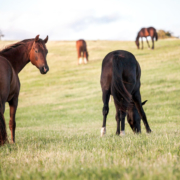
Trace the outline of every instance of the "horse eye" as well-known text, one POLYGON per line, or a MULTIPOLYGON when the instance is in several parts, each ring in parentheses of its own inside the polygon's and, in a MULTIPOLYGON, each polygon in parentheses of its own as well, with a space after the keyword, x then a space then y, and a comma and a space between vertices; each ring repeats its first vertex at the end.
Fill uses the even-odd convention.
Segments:
POLYGON ((38 50, 35 50, 36 53, 38 53, 38 50))

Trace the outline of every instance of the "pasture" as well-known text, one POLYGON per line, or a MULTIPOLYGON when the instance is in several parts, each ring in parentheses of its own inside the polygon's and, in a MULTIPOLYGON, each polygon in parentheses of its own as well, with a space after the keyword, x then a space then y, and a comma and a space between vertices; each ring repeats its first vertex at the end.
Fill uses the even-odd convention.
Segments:
MULTIPOLYGON (((87 41, 87 46, 89 54, 89 63, 85 65, 77 65, 77 54, 75 45, 75 41, 51 41, 47 43, 48 54, 47 59, 50 71, 45 75, 41 75, 38 69, 30 63, 23 70, 19 75, 21 83, 21 89, 19 99, 19 103, 16 116, 16 144, 6 144, 0 148, 0 179, 5 180, 24 179, 28 180, 33 179, 76 179, 81 180, 99 179, 106 180, 117 179, 128 180, 139 179, 154 180, 158 179, 163 180, 170 180, 180 179, 180 40, 160 40, 155 43, 155 50, 148 50, 144 41, 144 50, 137 50, 135 42, 109 41, 87 41), (101 139, 100 132, 102 124, 102 107, 103 107, 100 83, 101 63, 105 55, 111 51, 116 49, 126 50, 132 52, 140 64, 141 68, 141 91, 142 101, 149 100, 144 107, 150 127, 153 132, 150 134, 146 134, 144 125, 141 121, 142 134, 135 136, 126 121, 126 135, 122 137, 115 135, 116 130, 115 109, 113 101, 110 102, 110 110, 107 119, 107 134, 101 139)), ((9 121, 9 108, 7 103, 5 114, 8 136, 10 139, 10 132, 8 127, 9 121)), ((0 41, 0 49, 13 42, 0 41)))

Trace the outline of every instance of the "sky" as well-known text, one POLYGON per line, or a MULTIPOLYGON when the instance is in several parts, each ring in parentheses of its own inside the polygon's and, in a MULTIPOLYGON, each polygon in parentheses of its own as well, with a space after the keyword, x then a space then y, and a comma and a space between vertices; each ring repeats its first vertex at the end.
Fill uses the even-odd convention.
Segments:
POLYGON ((0 0, 0 29, 5 36, 1 40, 20 40, 32 38, 39 34, 41 38, 45 38, 48 34, 50 40, 76 40, 82 38, 86 40, 135 40, 138 31, 143 27, 154 26, 157 30, 161 29, 172 32, 174 36, 180 36, 180 0, 0 0))

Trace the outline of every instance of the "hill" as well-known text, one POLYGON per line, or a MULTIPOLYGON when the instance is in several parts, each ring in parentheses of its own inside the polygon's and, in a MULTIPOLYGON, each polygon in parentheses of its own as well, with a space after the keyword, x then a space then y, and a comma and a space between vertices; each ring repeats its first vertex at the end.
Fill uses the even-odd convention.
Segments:
MULTIPOLYGON (((174 179, 180 179, 180 108, 180 40, 160 40, 155 43, 155 50, 147 50, 147 44, 145 44, 144 50, 137 50, 134 42, 110 41, 87 41, 87 45, 89 53, 89 63, 85 65, 77 65, 77 55, 74 41, 59 41, 47 43, 48 53, 47 59, 50 70, 46 75, 41 75, 38 69, 30 63, 25 68, 20 74, 21 86, 21 90, 19 100, 19 104, 16 116, 16 144, 8 144, 0 148, 0 179, 84 179, 120 179, 124 180, 143 179, 161 179, 165 180, 174 179), (102 123, 102 109, 103 105, 101 96, 100 77, 102 60, 106 54, 113 50, 119 49, 126 50, 133 53, 140 64, 142 72, 141 77, 141 93, 143 101, 147 99, 148 101, 144 107, 150 126, 153 132, 147 135, 142 122, 142 135, 134 135, 126 122, 126 136, 120 137, 115 135, 116 128, 114 103, 110 101, 110 111, 107 120, 107 135, 101 139, 100 134, 102 123)), ((7 104, 5 115, 7 126, 8 127, 9 115, 9 109, 7 104)), ((0 48, 13 42, 8 42, 0 41, 0 48)), ((11 132, 8 129, 9 137, 11 132)))

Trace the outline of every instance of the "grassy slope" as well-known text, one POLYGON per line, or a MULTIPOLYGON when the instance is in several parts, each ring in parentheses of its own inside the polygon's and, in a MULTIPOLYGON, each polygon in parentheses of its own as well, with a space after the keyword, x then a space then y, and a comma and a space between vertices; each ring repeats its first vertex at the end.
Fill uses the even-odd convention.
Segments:
MULTIPOLYGON (((154 51, 148 50, 146 45, 144 50, 137 50, 133 42, 107 41, 87 41, 90 58, 90 62, 86 65, 77 66, 77 58, 75 46, 75 42, 48 42, 47 46, 49 53, 47 58, 50 69, 47 75, 41 75, 36 67, 29 63, 25 69, 20 73, 21 86, 21 90, 16 118, 17 125, 16 134, 16 144, 8 144, 0 148, 0 179, 108 179, 124 179, 128 180, 133 179, 180 179, 180 87, 180 40, 166 40, 155 43, 156 48, 154 51), (145 132, 144 124, 142 124, 142 135, 134 135, 129 126, 126 122, 126 136, 122 138, 115 135, 116 125, 115 118, 115 109, 112 101, 110 104, 110 110, 107 122, 107 134, 104 138, 100 138, 100 131, 102 123, 102 107, 100 81, 101 64, 102 60, 107 53, 116 49, 121 49, 129 51, 135 55, 141 66, 142 72, 141 80, 142 84, 141 88, 142 100, 148 99, 148 103, 144 106, 152 132, 149 136, 145 132)), ((9 108, 6 106, 5 118, 8 126, 9 112, 9 108)), ((12 42, 0 42, 0 48, 5 45, 12 42)), ((10 133, 8 128, 9 138, 10 133)))

